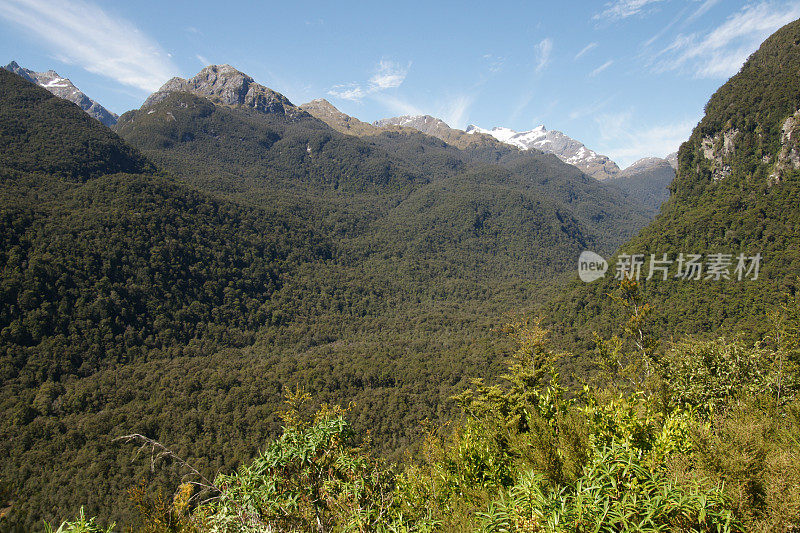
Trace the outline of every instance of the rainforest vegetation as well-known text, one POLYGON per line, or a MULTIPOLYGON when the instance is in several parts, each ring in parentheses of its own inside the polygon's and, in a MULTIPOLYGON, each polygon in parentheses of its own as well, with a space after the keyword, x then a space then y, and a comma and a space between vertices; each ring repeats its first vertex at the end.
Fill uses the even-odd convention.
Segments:
POLYGON ((617 188, 597 182, 551 155, 486 142, 460 149, 423 134, 393 131, 362 139, 343 135, 302 111, 286 116, 219 104, 195 94, 175 93, 146 109, 127 112, 111 132, 78 108, 0 69, 0 441, 0 531, 796 531, 800 526, 800 315, 797 274, 800 263, 800 173, 789 157, 798 137, 784 134, 785 121, 799 109, 800 22, 777 31, 710 100, 705 117, 678 153, 679 172, 658 215, 617 188), (764 265, 757 280, 620 280, 611 275, 588 285, 574 280, 575 257, 587 248, 604 254, 761 253, 764 265))

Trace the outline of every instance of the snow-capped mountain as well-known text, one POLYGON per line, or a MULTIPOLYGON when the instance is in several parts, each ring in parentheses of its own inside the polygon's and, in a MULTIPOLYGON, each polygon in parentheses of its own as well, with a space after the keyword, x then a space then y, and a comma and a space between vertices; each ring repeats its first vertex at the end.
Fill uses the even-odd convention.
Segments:
POLYGON ((395 117, 382 119, 374 122, 373 125, 378 128, 384 129, 393 127, 400 128, 409 128, 437 138, 447 143, 462 149, 469 147, 475 147, 487 142, 496 142, 491 137, 487 137, 483 135, 470 135, 460 129, 452 128, 441 119, 428 115, 406 115, 395 117))
POLYGON ((107 110, 101 105, 87 96, 72 84, 70 80, 62 77, 52 70, 45 72, 36 72, 22 67, 14 61, 4 67, 4 69, 12 72, 46 89, 53 94, 76 104, 93 117, 107 126, 113 126, 117 121, 118 115, 107 110))
POLYGON ((576 140, 559 131, 548 130, 542 125, 528 131, 519 132, 503 127, 495 127, 490 130, 484 129, 474 125, 469 125, 466 130, 467 134, 481 133, 491 135, 500 141, 517 147, 523 150, 534 148, 555 155, 565 162, 579 168, 589 175, 599 180, 614 178, 619 174, 620 170, 616 163, 607 156, 595 152, 576 140))

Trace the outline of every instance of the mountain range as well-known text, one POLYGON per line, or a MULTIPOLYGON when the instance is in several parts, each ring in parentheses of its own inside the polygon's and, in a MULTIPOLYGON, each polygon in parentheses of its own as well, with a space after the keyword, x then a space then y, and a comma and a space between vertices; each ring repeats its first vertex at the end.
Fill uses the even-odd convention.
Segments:
MULTIPOLYGON (((371 431, 386 457, 396 457, 415 440, 421 423, 451 417, 450 394, 471 375, 497 373, 501 347, 492 332, 504 310, 525 307, 553 289, 553 280, 570 274, 576 256, 586 247, 611 253, 647 224, 654 213, 618 189, 601 184, 551 154, 512 147, 485 136, 454 132, 469 143, 462 149, 409 127, 365 128, 362 136, 345 135, 231 66, 213 64, 189 79, 172 79, 136 110, 121 114, 113 132, 74 105, 16 74, 0 70, 0 224, 4 264, 0 310, 0 366, 4 373, 0 401, 9 422, 0 428, 0 496, 8 485, 18 495, 5 515, 22 532, 63 512, 77 512, 76 503, 128 524, 136 512, 125 491, 148 474, 147 464, 131 464, 127 451, 109 440, 123 430, 153 435, 205 470, 231 469, 251 458, 259 443, 281 430, 277 414, 284 384, 307 386, 321 402, 353 403, 359 431, 371 431)), ((167 484, 169 472, 156 475, 167 484)))
POLYGON ((115 125, 118 116, 87 96, 72 84, 70 80, 61 76, 52 70, 44 72, 37 72, 24 68, 13 61, 3 68, 21 77, 46 89, 55 95, 77 105, 91 116, 107 126, 115 125))
MULTIPOLYGON (((382 129, 393 128, 411 128, 441 139, 460 148, 464 148, 478 141, 464 135, 480 133, 479 137, 490 136, 502 142, 524 150, 535 148, 547 153, 553 153, 565 162, 576 166, 589 175, 600 180, 633 175, 637 175, 639 180, 646 181, 644 161, 654 161, 660 158, 644 158, 623 171, 606 156, 598 154, 581 143, 558 131, 547 131, 543 125, 523 133, 502 127, 486 130, 470 124, 465 131, 452 128, 440 119, 427 115, 386 118, 369 124, 342 113, 326 100, 318 99, 298 107, 322 120, 338 131, 355 136, 375 135, 382 129)), ((279 111, 288 100, 277 92, 254 83, 253 79, 225 64, 207 73, 205 79, 193 78, 189 81, 174 77, 146 100, 143 107, 156 103, 174 91, 201 92, 213 101, 267 108, 273 106, 272 112, 279 111), (238 87, 238 92, 223 89, 215 95, 203 90, 216 84, 219 78, 220 86, 226 87, 233 83, 238 87), (241 77, 241 80, 230 80, 231 77, 241 77)), ((118 116, 84 94, 69 79, 59 76, 55 71, 37 72, 24 68, 13 61, 3 68, 19 75, 30 82, 38 84, 58 96, 76 104, 93 117, 109 127, 117 123, 118 116)), ((641 199, 649 205, 653 201, 648 197, 641 199)), ((656 181, 661 184, 661 173, 657 172, 656 181)), ((676 154, 672 154, 666 158, 674 161, 676 154)))
POLYGON ((598 154, 581 143, 558 131, 549 131, 542 125, 528 131, 519 132, 503 127, 494 127, 490 131, 470 124, 467 129, 467 133, 481 133, 491 135, 502 142, 515 146, 523 150, 534 148, 554 154, 564 161, 580 168, 589 175, 599 180, 609 179, 618 175, 620 170, 616 163, 610 160, 607 156, 598 154))
POLYGON ((80 510, 130 526, 136 515, 137 483, 175 487, 179 480, 169 468, 152 471, 148 461, 131 462, 131 452, 113 438, 135 432, 169 444, 170 450, 203 472, 232 472, 255 457, 284 424, 279 415, 286 389, 312 392, 317 402, 348 405, 355 433, 371 435, 384 458, 399 459, 425 435, 427 424, 453 419, 457 412, 450 398, 477 377, 490 381, 499 375, 511 342, 496 335, 508 311, 544 313, 555 338, 577 354, 563 365, 565 380, 589 376, 594 331, 607 332, 620 313, 608 296, 619 286, 613 269, 591 285, 574 280, 576 258, 589 249, 618 262, 620 255, 741 254, 764 256, 759 280, 669 279, 641 281, 660 339, 675 333, 766 335, 769 313, 789 294, 796 294, 800 252, 800 77, 800 21, 771 36, 734 77, 711 97, 704 117, 677 153, 677 175, 669 159, 646 158, 599 181, 563 159, 592 151, 542 128, 516 138, 511 130, 460 131, 433 117, 398 117, 370 124, 348 116, 323 99, 299 106, 230 65, 210 65, 189 79, 173 78, 136 109, 122 114, 111 130, 49 89, 65 84, 54 72, 43 88, 31 73, 0 70, 0 365, 4 378, 0 386, 0 504, 4 530, 27 531, 80 510), (572 156, 544 150, 557 144, 576 150, 572 156))

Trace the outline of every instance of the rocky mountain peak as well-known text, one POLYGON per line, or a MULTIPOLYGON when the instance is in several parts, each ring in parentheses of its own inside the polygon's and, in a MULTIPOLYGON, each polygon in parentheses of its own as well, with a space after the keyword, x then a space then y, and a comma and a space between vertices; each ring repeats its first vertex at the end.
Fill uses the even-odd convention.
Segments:
POLYGON ((376 127, 383 128, 390 126, 401 126, 410 127, 427 134, 434 135, 437 130, 445 129, 450 130, 452 129, 442 120, 429 115, 405 115, 403 116, 381 119, 373 123, 376 127))
POLYGON ((20 66, 16 61, 11 61, 4 69, 20 76, 30 82, 38 85, 46 89, 51 93, 61 98, 69 101, 77 105, 91 116, 107 126, 116 124, 118 117, 115 113, 110 112, 97 102, 88 97, 73 84, 69 79, 62 77, 52 69, 45 72, 36 72, 20 66))
POLYGON ((380 133, 379 129, 372 125, 361 121, 342 112, 325 99, 320 98, 301 105, 300 109, 323 121, 336 130, 349 135, 363 136, 376 135, 380 133))
POLYGON ((646 157, 638 160, 623 170, 620 174, 621 177, 628 176, 645 172, 651 171, 655 169, 665 168, 673 168, 669 160, 665 158, 653 157, 646 157))
POLYGON ((563 161, 577 167, 587 174, 599 180, 610 179, 615 177, 619 174, 620 170, 616 163, 607 156, 597 153, 578 141, 559 131, 546 129, 544 125, 539 125, 531 130, 519 132, 506 127, 494 127, 490 130, 481 128, 475 125, 469 125, 465 131, 469 134, 481 133, 490 135, 502 142, 516 147, 522 150, 536 149, 553 154, 563 161))
POLYGON ((255 82, 253 78, 243 73, 230 65, 208 65, 192 78, 186 79, 175 77, 166 82, 160 89, 148 97, 141 108, 150 106, 161 101, 174 92, 188 92, 210 99, 213 103, 234 107, 249 107, 265 113, 296 115, 299 111, 285 96, 262 85, 255 82))

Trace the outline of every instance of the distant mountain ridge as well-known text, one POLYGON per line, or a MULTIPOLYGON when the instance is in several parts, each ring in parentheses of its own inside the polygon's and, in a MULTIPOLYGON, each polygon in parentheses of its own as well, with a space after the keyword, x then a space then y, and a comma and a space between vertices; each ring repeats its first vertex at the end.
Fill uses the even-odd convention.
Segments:
POLYGON ((645 157, 636 161, 621 171, 619 177, 624 177, 655 169, 668 167, 675 169, 677 165, 677 151, 663 158, 657 157, 645 157))
POLYGON ((371 135, 376 135, 380 134, 380 129, 375 126, 348 115, 342 112, 325 99, 319 98, 301 105, 300 108, 315 117, 326 123, 334 129, 342 133, 358 136, 371 135))
POLYGON ((607 180, 606 183, 616 186, 643 204, 657 211, 661 205, 669 196, 669 187, 675 177, 676 173, 674 166, 669 161, 672 154, 666 158, 652 157, 642 158, 624 169, 614 178, 607 180))
MULTIPOLYGON (((645 180, 647 172, 659 174, 658 181, 653 187, 666 189, 664 165, 672 166, 673 172, 677 165, 677 151, 664 158, 652 157, 642 158, 623 170, 610 158, 589 149, 583 144, 558 131, 548 131, 543 125, 525 132, 517 132, 508 128, 498 127, 488 130, 470 124, 466 131, 451 127, 441 119, 428 115, 405 115, 377 120, 370 124, 342 112, 325 99, 316 99, 300 106, 302 110, 321 120, 339 132, 360 137, 378 135, 384 131, 406 132, 410 129, 435 137, 461 149, 498 142, 515 147, 523 151, 533 149, 553 154, 563 161, 577 167, 588 175, 602 181, 636 175, 639 180, 645 180)), ((655 205, 648 198, 645 205, 655 205)))
POLYGON ((51 93, 59 97, 74 103, 80 107, 91 116, 107 126, 116 124, 118 116, 87 96, 74 85, 69 79, 62 77, 54 71, 38 72, 22 67, 16 61, 12 61, 3 68, 20 76, 30 82, 38 85, 46 89, 51 93))
POLYGON ((480 145, 484 145, 492 138, 488 136, 476 136, 470 135, 460 129, 452 128, 441 119, 428 115, 405 115, 403 116, 385 118, 374 122, 373 125, 379 128, 384 129, 395 127, 410 128, 442 140, 458 148, 463 149, 480 145))
POLYGON ((504 127, 495 127, 490 130, 484 129, 474 125, 469 125, 465 132, 469 134, 481 133, 490 135, 502 142, 516 146, 524 151, 533 148, 555 155, 565 162, 576 166, 595 179, 602 180, 616 177, 620 172, 618 165, 607 156, 598 153, 588 148, 582 143, 559 131, 546 129, 542 124, 531 130, 520 132, 504 127))

